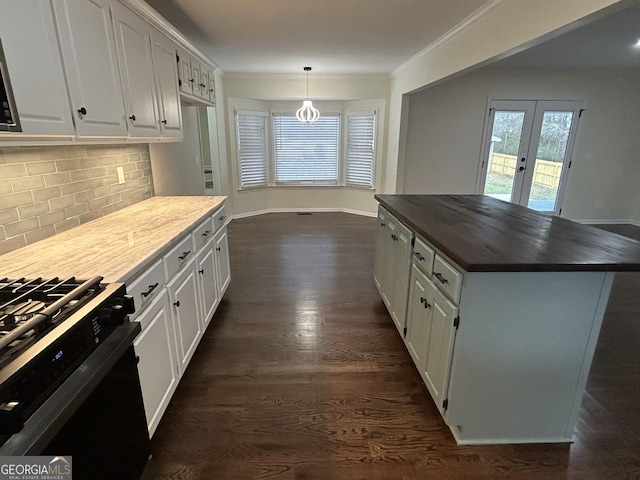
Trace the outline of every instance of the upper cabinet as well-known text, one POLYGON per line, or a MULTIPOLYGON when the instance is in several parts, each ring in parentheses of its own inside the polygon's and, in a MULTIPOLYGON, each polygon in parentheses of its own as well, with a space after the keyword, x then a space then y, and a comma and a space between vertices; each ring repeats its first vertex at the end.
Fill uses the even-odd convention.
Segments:
MULTIPOLYGON (((50 3, 40 0, 25 0, 17 2, 2 2, 2 11, 0 15, 0 35, 14 94, 16 106, 24 135, 50 136, 51 135, 72 137, 75 133, 70 111, 67 90, 53 16, 50 3)), ((16 134, 3 132, 1 136, 15 136, 16 134)))
POLYGON ((207 105, 215 106, 214 69, 199 60, 182 49, 178 54, 178 68, 180 91, 182 97, 186 102, 207 105))
POLYGON ((53 3, 59 32, 60 42, 71 100, 71 110, 74 117, 78 136, 120 136, 125 137, 128 133, 117 57, 108 0, 60 0, 53 3))
POLYGON ((112 7, 113 23, 115 32, 125 104, 125 109, 129 124, 129 130, 132 135, 143 137, 158 137, 161 133, 153 65, 153 58, 151 46, 151 26, 128 8, 114 1, 112 7))
POLYGON ((182 121, 180 101, 178 89, 178 72, 176 60, 176 45, 168 38, 156 30, 151 31, 153 57, 155 69, 156 88, 158 99, 161 132, 163 136, 167 137, 171 136, 182 137, 182 121))
POLYGON ((178 140, 182 138, 181 100, 208 105, 214 103, 213 67, 207 62, 196 60, 195 51, 188 41, 142 0, 25 0, 18 2, 3 2, 0 18, 0 36, 11 81, 22 132, 0 132, 0 145, 23 144, 33 140, 42 143, 100 142, 108 138, 126 141, 153 141, 178 140), (186 64, 180 62, 181 55, 186 64))

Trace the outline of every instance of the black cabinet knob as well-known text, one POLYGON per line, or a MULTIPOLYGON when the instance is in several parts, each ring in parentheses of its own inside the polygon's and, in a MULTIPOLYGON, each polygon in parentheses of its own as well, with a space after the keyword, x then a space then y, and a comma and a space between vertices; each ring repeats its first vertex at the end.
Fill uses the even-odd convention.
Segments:
POLYGON ((172 304, 176 307, 180 307, 180 301, 177 301, 172 304))
POLYGON ((136 117, 135 115, 131 115, 129 118, 130 120, 135 121, 136 121, 136 117))
POLYGON ((82 108, 78 109, 78 113, 80 113, 82 115, 86 115, 87 113, 87 111, 85 107, 80 107, 82 108))
POLYGON ((160 122, 165 125, 168 123, 166 119, 165 119, 160 122))
POLYGON ((202 269, 200 270, 197 271, 202 275, 204 275, 204 269, 202 269))

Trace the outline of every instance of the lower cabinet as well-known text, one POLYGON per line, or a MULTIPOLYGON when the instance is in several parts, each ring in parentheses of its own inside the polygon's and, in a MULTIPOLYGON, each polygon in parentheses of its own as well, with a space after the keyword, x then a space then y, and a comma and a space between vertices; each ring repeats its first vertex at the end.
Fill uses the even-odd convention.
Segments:
POLYGON ((171 282, 167 284, 175 332, 178 357, 178 362, 180 377, 184 373, 203 333, 202 324, 200 316, 200 307, 199 288, 197 282, 195 266, 195 260, 192 259, 171 282))
POLYGON ((376 258, 376 267, 374 278, 376 285, 399 332, 404 336, 409 276, 410 272, 413 232, 405 226, 389 213, 379 211, 378 218, 381 226, 378 231, 376 242, 376 255, 381 258, 376 258))
POLYGON ((443 295, 429 278, 414 265, 411 272, 411 276, 407 320, 407 330, 405 341, 416 366, 440 412, 444 413, 446 406, 445 401, 451 365, 451 361, 455 334, 455 320, 459 309, 443 295))
POLYGON ((152 436, 158 424, 208 325, 211 321, 231 278, 226 226, 225 222, 215 222, 225 213, 223 207, 182 237, 168 240, 173 246, 167 253, 158 252, 158 259, 131 281, 126 281, 128 293, 134 298, 135 310, 130 319, 141 322, 142 331, 134 343, 136 354, 140 358, 139 372, 149 431, 152 436))
POLYGON ((219 292, 219 283, 216 278, 217 274, 217 265, 214 247, 215 242, 212 238, 201 250, 198 256, 197 263, 198 261, 197 271, 198 275, 201 301, 201 310, 204 327, 205 329, 210 322, 220 299, 219 292))
POLYGON ((231 280, 230 269, 230 264, 228 244, 227 233, 226 227, 222 227, 214 236, 215 242, 216 261, 217 277, 218 291, 220 299, 229 285, 231 280))
POLYGON ((134 343, 134 348, 139 360, 138 367, 148 427, 152 436, 178 384, 178 370, 175 358, 175 347, 173 325, 169 304, 168 292, 164 289, 136 319, 141 323, 142 331, 134 343))

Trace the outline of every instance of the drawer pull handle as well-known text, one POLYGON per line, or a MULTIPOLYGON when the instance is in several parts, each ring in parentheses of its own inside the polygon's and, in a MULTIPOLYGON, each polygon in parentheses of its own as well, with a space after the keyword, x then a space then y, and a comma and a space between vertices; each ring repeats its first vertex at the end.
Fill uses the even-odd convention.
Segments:
POLYGON ((174 306, 178 308, 180 307, 180 301, 177 301, 173 303, 174 306))
POLYGON ((414 254, 419 261, 424 261, 425 259, 425 258, 421 253, 416 251, 414 254))
POLYGON ((151 285, 149 285, 149 287, 147 291, 141 293, 141 295, 144 299, 145 298, 151 294, 154 289, 158 287, 159 283, 157 281, 155 284, 151 285))
POLYGON ((221 216, 219 219, 220 222, 224 222, 225 220, 225 216, 221 216))
POLYGON ((192 252, 190 251, 184 251, 182 255, 177 258, 180 258, 178 259, 182 261, 192 252))
POLYGON ((424 306, 425 309, 427 309, 431 308, 431 305, 428 303, 426 298, 422 297, 420 297, 420 301, 424 306))
POLYGON ((209 230, 205 231, 203 234, 202 232, 202 236, 206 238, 207 237, 208 237, 211 232, 212 231, 209 230))
POLYGON ((433 274, 442 284, 447 284, 448 282, 448 280, 440 273, 434 271, 433 274))

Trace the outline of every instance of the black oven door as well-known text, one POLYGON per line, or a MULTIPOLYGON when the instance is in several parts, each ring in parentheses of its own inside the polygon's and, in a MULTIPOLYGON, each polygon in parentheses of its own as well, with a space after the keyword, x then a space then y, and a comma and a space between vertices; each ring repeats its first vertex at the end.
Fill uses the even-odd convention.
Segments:
POLYGON ((132 343, 141 329, 137 322, 123 324, 115 330, 25 423, 25 427, 6 442, 0 449, 0 455, 16 455, 71 456, 73 480, 137 480, 141 478, 150 458, 151 448, 137 367, 137 362, 132 343))

